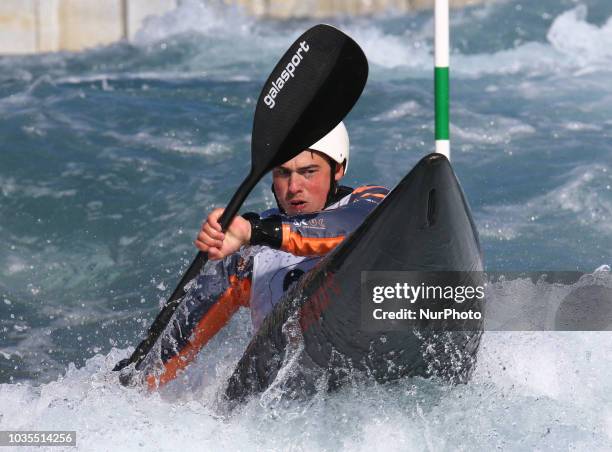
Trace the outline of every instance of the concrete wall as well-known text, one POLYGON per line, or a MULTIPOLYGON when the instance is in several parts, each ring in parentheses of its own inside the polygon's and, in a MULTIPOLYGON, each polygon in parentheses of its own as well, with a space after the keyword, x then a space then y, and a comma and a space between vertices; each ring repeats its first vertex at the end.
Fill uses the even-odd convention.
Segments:
POLYGON ((67 50, 78 50, 132 38, 141 26, 144 19, 150 15, 159 15, 177 7, 177 0, 0 0, 0 54, 21 54, 67 50))
MULTIPOLYGON (((0 0, 0 54, 20 54, 66 50, 74 51, 118 41, 122 39, 132 39, 146 18, 151 15, 160 15, 177 7, 181 0, 0 0)), ((301 17, 323 18, 338 14, 369 14, 391 8, 402 11, 432 7, 434 0, 221 0, 228 4, 239 4, 255 16, 278 18, 301 17)), ((451 6, 461 6, 495 0, 450 0, 451 6)))
MULTIPOLYGON (((34 32, 37 38, 34 47, 29 50, 29 53, 34 52, 48 52, 60 50, 60 17, 59 0, 48 0, 44 1, 36 0, 31 1, 36 4, 34 12, 36 18, 37 28, 34 32)), ((3 46, 4 42, 0 42, 0 47, 3 46)))
POLYGON ((37 35, 35 31, 37 28, 37 21, 35 12, 37 0, 0 0, 0 52, 5 51, 11 51, 15 53, 28 53, 37 47, 37 35))
POLYGON ((126 37, 123 24, 124 20, 123 0, 106 0, 102 2, 98 0, 60 0, 59 5, 59 25, 58 29, 59 41, 59 49, 66 50, 77 50, 101 44, 107 44, 117 41, 122 38, 126 37))

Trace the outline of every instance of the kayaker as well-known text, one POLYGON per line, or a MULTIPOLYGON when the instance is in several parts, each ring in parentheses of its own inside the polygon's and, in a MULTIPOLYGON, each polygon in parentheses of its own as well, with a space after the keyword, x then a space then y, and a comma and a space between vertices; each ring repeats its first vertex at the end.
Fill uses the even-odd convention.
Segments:
POLYGON ((272 190, 278 206, 260 214, 250 213, 235 217, 226 232, 222 233, 218 220, 224 209, 214 209, 203 224, 195 242, 196 248, 207 253, 211 262, 189 286, 183 304, 185 308, 179 309, 162 338, 161 357, 163 368, 148 372, 147 379, 150 387, 156 387, 175 378, 180 370, 193 360, 199 351, 230 319, 241 306, 250 307, 253 326, 255 332, 284 293, 325 255, 331 251, 359 226, 368 214, 389 193, 385 187, 366 185, 355 189, 338 184, 349 165, 349 136, 342 122, 323 138, 290 160, 274 168, 272 190))

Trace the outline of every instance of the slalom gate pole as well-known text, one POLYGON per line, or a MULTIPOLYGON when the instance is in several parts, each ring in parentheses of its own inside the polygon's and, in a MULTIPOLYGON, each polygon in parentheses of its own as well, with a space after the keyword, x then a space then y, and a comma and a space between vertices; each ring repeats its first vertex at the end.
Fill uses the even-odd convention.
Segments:
POLYGON ((435 152, 445 155, 450 161, 449 118, 449 0, 435 0, 435 9, 434 32, 435 39, 434 62, 435 130, 435 152))

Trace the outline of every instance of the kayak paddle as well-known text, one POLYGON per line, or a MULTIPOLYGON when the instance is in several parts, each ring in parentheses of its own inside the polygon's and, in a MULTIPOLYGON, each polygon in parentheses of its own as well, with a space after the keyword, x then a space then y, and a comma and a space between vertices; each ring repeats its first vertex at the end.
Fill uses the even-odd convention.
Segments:
MULTIPOLYGON (((334 27, 321 24, 309 29, 296 40, 278 62, 264 86, 258 100, 254 117, 251 145, 251 170, 234 195, 219 220, 224 232, 253 188, 266 173, 275 167, 291 159, 332 130, 348 113, 361 95, 367 79, 368 71, 367 60, 362 50, 355 41, 334 27)), ((200 251, 167 302, 150 327, 146 337, 129 357, 119 362, 113 370, 118 371, 133 363, 138 366, 154 345, 170 321, 185 292, 185 286, 198 275, 207 260, 207 254, 200 251)))

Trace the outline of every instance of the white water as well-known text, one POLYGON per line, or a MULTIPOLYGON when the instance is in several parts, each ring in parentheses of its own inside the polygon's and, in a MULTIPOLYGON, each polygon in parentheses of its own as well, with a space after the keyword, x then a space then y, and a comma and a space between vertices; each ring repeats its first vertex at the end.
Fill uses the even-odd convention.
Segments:
MULTIPOLYGON (((229 158, 240 161, 249 141, 246 129, 237 131, 228 117, 246 112, 255 101, 250 90, 237 91, 247 82, 259 83, 280 53, 309 23, 282 24, 258 22, 233 10, 189 0, 177 11, 149 22, 137 37, 135 55, 128 47, 114 46, 78 56, 63 54, 0 61, 0 81, 23 87, 0 98, 0 112, 6 117, 26 117, 25 136, 55 144, 49 166, 70 146, 53 134, 59 128, 78 145, 101 141, 94 157, 66 154, 63 166, 21 177, 0 173, 1 198, 21 202, 14 212, 27 214, 20 227, 10 229, 0 220, 0 231, 9 247, 0 254, 0 283, 9 287, 0 304, 21 310, 1 325, 11 340, 0 344, 0 360, 12 366, 8 384, 0 384, 0 429, 77 430, 78 450, 494 450, 612 450, 612 335, 608 332, 487 332, 483 337, 474 378, 469 384, 452 388, 419 378, 382 386, 364 382, 331 394, 320 394, 309 402, 279 403, 267 394, 227 417, 217 406, 216 399, 249 337, 249 314, 243 311, 187 372, 190 381, 180 381, 158 394, 120 386, 111 368, 131 351, 120 340, 97 333, 101 324, 133 340, 136 334, 118 321, 136 317, 142 330, 148 322, 139 306, 155 307, 167 294, 181 269, 173 262, 191 257, 189 224, 197 226, 201 209, 227 201, 218 181, 237 172, 215 166, 229 158), (219 110, 181 116, 187 127, 173 126, 172 96, 146 104, 147 93, 174 82, 186 105, 194 96, 219 110), (87 100, 116 113, 132 95, 144 104, 104 123, 82 106, 87 100), (60 218, 71 201, 85 224, 72 219, 52 230, 41 206, 52 205, 60 218), (83 366, 66 365, 53 354, 59 346, 77 350, 83 366), (121 126, 144 112, 154 115, 134 132, 121 126), (169 184, 184 181, 195 193, 185 201, 169 184), (189 91, 190 85, 206 82, 229 83, 216 90, 215 86, 189 91), (197 175, 185 175, 192 164, 202 168, 197 175), (120 152, 134 148, 146 149, 146 155, 120 152), (140 184, 146 188, 143 197, 132 197, 140 184), (160 214, 153 208, 158 204, 171 206, 160 214), (128 298, 136 300, 137 307, 121 305, 128 298), (57 339, 55 332, 80 331, 57 339), (112 284, 127 280, 122 293, 112 284)), ((489 264, 519 270, 526 267, 571 269, 609 264, 612 235, 612 169, 609 158, 612 93, 610 86, 612 21, 606 17, 588 18, 586 6, 572 3, 561 10, 552 0, 544 5, 555 12, 540 25, 527 12, 538 5, 524 3, 515 24, 492 20, 501 8, 517 10, 518 2, 506 2, 452 14, 456 40, 451 60, 455 92, 452 130, 455 165, 471 202, 489 264), (544 26, 537 38, 513 41, 521 26, 530 31, 544 26), (486 28, 470 34, 482 22, 486 28), (544 165, 536 175, 529 170, 544 165)), ((402 18, 408 27, 398 32, 393 16, 334 21, 361 43, 371 64, 367 113, 351 117, 355 157, 350 176, 360 182, 396 183, 414 161, 431 147, 431 19, 424 14, 402 18)), ((14 139, 8 148, 28 161, 42 158, 27 153, 32 146, 14 139)), ((258 188, 250 202, 258 208, 272 202, 267 186, 258 188)))

